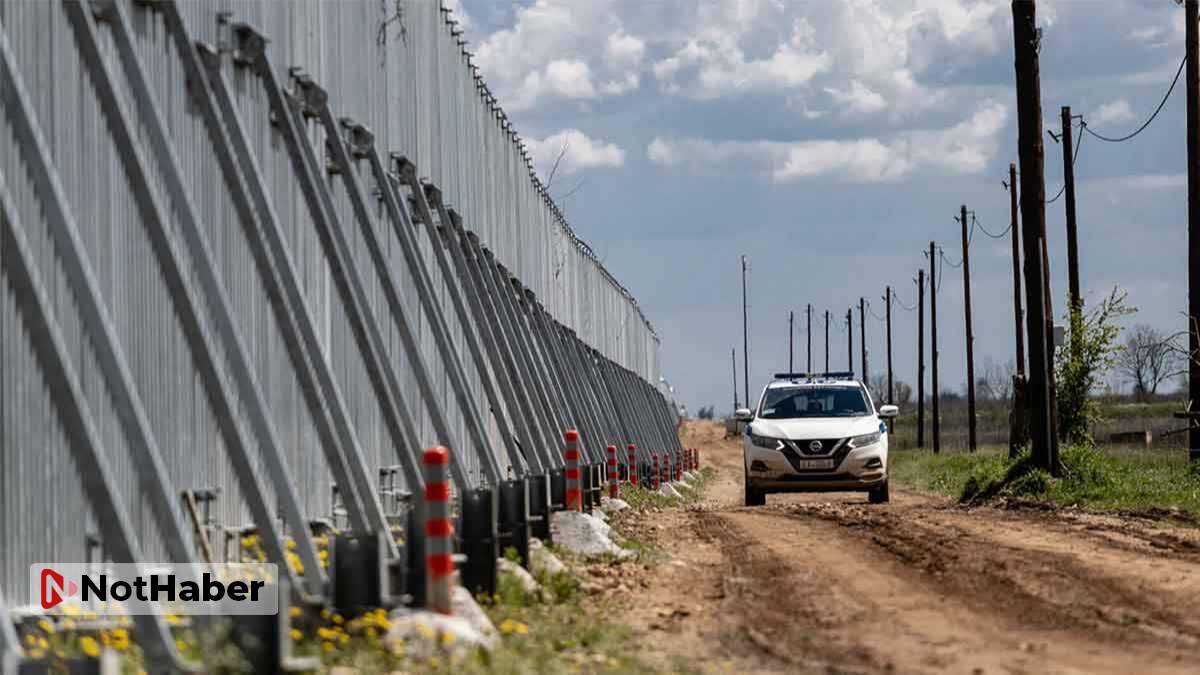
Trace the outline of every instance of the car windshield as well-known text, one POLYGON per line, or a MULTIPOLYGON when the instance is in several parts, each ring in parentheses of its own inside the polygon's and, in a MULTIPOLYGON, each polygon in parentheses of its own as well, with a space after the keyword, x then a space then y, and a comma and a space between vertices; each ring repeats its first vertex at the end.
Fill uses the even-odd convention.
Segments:
POLYGON ((763 419, 786 419, 836 417, 856 417, 870 414, 870 407, 860 387, 824 387, 780 388, 767 390, 760 408, 759 417, 763 419))

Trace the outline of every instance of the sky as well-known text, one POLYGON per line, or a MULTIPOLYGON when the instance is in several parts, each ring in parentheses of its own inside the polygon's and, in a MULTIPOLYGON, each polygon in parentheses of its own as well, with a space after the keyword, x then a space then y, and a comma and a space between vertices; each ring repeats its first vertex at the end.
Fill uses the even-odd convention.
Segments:
MULTIPOLYGON (((985 231, 999 235, 1009 224, 1008 164, 1017 160, 1011 5, 995 0, 456 0, 452 6, 482 74, 534 154, 543 177, 567 146, 551 187, 573 227, 636 298, 661 338, 663 372, 688 410, 714 404, 719 414, 733 407, 730 349, 737 348, 738 398, 742 401, 741 255, 749 261, 749 370, 752 401, 773 374, 788 367, 788 312, 796 312, 796 368, 805 367, 805 306, 814 305, 813 366, 824 367, 823 311, 832 312, 831 368, 846 367, 845 311, 854 305, 857 369, 859 297, 871 303, 866 325, 871 373, 885 366, 883 289, 895 287, 893 361, 897 380, 915 382, 917 337, 914 279, 932 240, 945 249, 938 295, 941 389, 964 391, 966 379, 962 272, 959 209, 964 203, 985 231)), ((1082 288, 1090 307, 1119 285, 1139 311, 1124 324, 1147 323, 1168 333, 1183 329, 1186 304, 1185 98, 1182 79, 1155 122, 1130 142, 1106 144, 1084 133, 1076 165, 1082 288)), ((1041 0, 1038 4, 1044 126, 1058 132, 1063 104, 1102 136, 1122 136, 1142 125, 1163 98, 1183 58, 1184 10, 1172 0, 1041 0)), ((977 226, 970 243, 977 376, 987 360, 1005 363, 1014 357, 1011 241, 983 236, 977 226)), ((1064 199, 1046 206, 1055 311, 1061 313, 1067 296, 1064 199)), ((1046 135, 1046 195, 1062 187, 1062 147, 1046 135)))

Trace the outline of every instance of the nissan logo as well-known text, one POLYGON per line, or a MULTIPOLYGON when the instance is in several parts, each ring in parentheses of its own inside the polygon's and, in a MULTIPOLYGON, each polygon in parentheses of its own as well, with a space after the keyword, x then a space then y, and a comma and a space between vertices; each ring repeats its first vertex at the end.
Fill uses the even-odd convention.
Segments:
POLYGON ((813 440, 809 445, 809 449, 813 452, 820 452, 823 448, 823 443, 819 440, 813 440))

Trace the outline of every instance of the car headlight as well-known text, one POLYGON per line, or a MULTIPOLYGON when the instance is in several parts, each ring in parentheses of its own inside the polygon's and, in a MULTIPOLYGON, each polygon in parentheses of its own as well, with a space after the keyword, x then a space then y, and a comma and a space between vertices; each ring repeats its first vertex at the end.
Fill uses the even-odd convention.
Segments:
POLYGON ((777 450, 782 447, 782 443, 779 439, 751 434, 751 442, 756 446, 768 449, 777 450))
POLYGON ((861 449, 876 444, 880 441, 881 436, 880 432, 874 432, 853 437, 848 441, 848 447, 851 449, 861 449))

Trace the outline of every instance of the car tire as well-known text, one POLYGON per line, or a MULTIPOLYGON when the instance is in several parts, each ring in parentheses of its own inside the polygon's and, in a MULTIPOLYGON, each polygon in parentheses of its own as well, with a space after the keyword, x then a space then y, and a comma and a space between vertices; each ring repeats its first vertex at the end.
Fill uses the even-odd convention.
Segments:
POLYGON ((745 506, 761 506, 765 505, 765 492, 752 488, 747 475, 745 479, 745 486, 744 490, 745 496, 745 506))
POLYGON ((885 480, 882 485, 869 491, 868 498, 870 504, 881 504, 888 503, 890 499, 889 483, 885 480))

